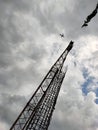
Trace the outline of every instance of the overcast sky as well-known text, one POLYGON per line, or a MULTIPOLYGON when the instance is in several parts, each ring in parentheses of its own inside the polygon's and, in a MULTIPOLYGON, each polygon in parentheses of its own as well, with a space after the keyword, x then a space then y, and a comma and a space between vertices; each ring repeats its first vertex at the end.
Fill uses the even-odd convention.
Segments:
POLYGON ((67 58, 65 65, 68 65, 68 70, 63 83, 58 99, 55 110, 53 114, 52 120, 49 127, 49 130, 98 130, 98 14, 93 18, 88 27, 80 29, 87 15, 91 13, 96 6, 98 0, 28 0, 0 0, 0 130, 8 130, 19 114, 44 77, 50 68, 67 46, 72 39, 75 43, 74 46, 67 58), (65 37, 63 38, 59 37, 59 33, 64 33, 65 37))

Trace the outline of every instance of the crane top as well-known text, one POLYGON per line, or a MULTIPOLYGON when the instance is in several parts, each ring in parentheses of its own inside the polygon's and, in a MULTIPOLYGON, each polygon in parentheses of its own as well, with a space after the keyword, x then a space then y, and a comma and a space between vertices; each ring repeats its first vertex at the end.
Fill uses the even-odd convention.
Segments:
POLYGON ((72 49, 74 42, 72 41, 71 40, 69 44, 66 49, 67 51, 68 49, 68 52, 72 49))

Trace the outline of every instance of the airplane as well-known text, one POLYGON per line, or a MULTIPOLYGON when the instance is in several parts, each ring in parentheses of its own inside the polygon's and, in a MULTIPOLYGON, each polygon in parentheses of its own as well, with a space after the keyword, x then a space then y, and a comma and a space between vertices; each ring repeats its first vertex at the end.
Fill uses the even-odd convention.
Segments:
POLYGON ((64 36, 63 32, 61 35, 60 33, 61 38, 65 37, 64 36))

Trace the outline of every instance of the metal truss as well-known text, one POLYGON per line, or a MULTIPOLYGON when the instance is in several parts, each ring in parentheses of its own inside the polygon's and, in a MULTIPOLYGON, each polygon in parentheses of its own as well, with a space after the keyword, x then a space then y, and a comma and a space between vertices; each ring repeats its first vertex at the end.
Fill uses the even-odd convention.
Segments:
POLYGON ((62 83, 66 72, 67 70, 67 68, 65 72, 62 71, 65 59, 66 59, 68 52, 72 49, 73 45, 73 42, 71 41, 68 46, 55 63, 51 68, 39 86, 24 108, 14 123, 10 129, 11 130, 47 130, 50 123, 51 118, 52 116, 53 110, 54 110, 57 99, 60 89, 62 83))

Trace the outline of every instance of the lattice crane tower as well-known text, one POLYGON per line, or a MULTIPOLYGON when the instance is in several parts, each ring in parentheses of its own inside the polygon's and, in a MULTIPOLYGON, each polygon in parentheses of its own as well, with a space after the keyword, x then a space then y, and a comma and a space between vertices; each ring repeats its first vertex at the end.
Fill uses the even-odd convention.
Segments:
POLYGON ((11 130, 48 130, 48 129, 53 112, 57 99, 61 86, 62 83, 65 76, 67 70, 67 68, 65 72, 63 72, 63 68, 64 62, 67 56, 67 55, 72 48, 73 46, 73 41, 71 41, 65 50, 57 60, 55 63, 51 68, 39 86, 36 90, 35 92, 27 103, 26 105, 14 123, 10 129, 11 130))

